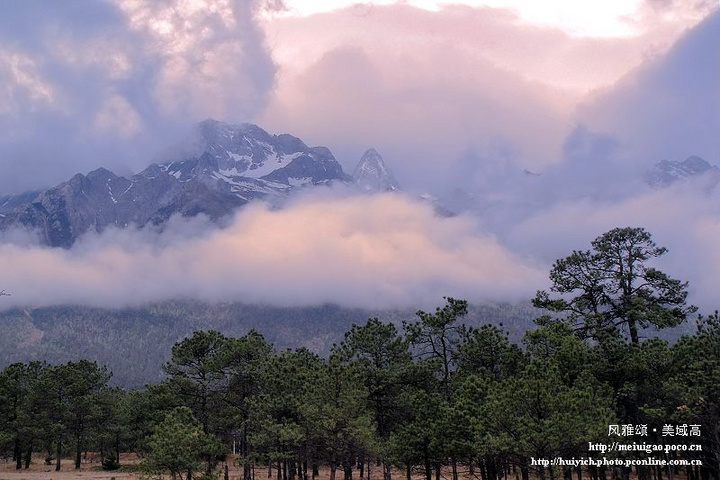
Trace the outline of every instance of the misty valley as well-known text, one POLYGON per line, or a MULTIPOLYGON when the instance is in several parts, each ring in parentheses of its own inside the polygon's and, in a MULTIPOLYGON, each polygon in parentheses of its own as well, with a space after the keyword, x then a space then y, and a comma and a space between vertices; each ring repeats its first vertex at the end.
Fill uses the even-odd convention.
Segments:
MULTIPOLYGON (((2 223, 7 238, 4 254, 31 268, 14 271, 12 288, 1 299, 0 334, 0 448, 19 470, 28 469, 41 456, 58 471, 69 457, 80 471, 87 456, 100 460, 101 468, 131 476, 238 476, 250 480, 261 467, 281 480, 299 477, 369 475, 375 464, 381 477, 474 478, 588 476, 594 479, 684 477, 690 480, 717 478, 718 325, 716 315, 693 317, 697 308, 688 303, 688 283, 674 279, 652 266, 667 253, 644 228, 614 228, 554 264, 550 272, 551 290, 521 298, 528 284, 539 284, 539 267, 507 249, 508 238, 480 236, 468 228, 470 217, 491 219, 497 200, 456 189, 446 196, 404 193, 377 150, 369 149, 349 176, 326 147, 308 147, 295 136, 270 134, 252 124, 232 125, 208 119, 197 126, 191 154, 152 166, 128 179, 101 168, 40 192, 4 197, 2 223), (606 430, 614 421, 655 432, 670 421, 703 434, 697 439, 651 437, 667 450, 650 463, 625 453, 618 464, 593 463, 596 450, 612 439, 606 430), (439 287, 469 292, 473 303, 450 298, 433 314, 422 311, 439 287), (460 282, 469 264, 483 274, 460 282), (551 459, 581 458, 557 468, 551 459), (419 257, 425 264, 396 276, 419 257), (421 310, 406 306, 417 300, 421 310)), ((697 156, 679 162, 661 161, 641 177, 651 195, 681 189, 712 197, 720 179, 720 170, 697 156)), ((530 194, 542 182, 543 174, 521 172, 517 178, 530 194)), ((518 215, 525 205, 508 203, 501 214, 518 215)))

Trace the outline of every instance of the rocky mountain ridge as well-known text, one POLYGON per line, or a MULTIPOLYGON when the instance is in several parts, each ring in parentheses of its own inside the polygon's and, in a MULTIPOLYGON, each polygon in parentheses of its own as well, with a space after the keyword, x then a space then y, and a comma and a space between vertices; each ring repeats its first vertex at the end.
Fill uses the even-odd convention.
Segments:
MULTIPOLYGON (((363 192, 372 193, 401 191, 400 186, 378 151, 372 148, 365 152, 350 177, 328 149, 324 147, 309 147, 300 139, 288 134, 273 135, 254 124, 233 125, 209 119, 198 124, 192 144, 185 152, 128 177, 119 176, 103 167, 83 175, 78 174, 56 186, 45 190, 0 198, 0 231, 20 228, 37 232, 42 243, 48 246, 70 248, 81 235, 89 231, 102 232, 105 228, 153 225, 160 228, 174 215, 189 217, 203 214, 214 220, 221 220, 252 200, 287 196, 301 188, 338 182, 353 185, 363 192)), ((699 157, 691 156, 682 161, 663 160, 645 173, 644 180, 650 188, 658 189, 681 183, 711 191, 720 183, 720 169, 699 157)), ((444 196, 423 195, 419 199, 431 203, 439 216, 450 216, 464 212, 485 211, 496 207, 495 192, 469 192, 456 187, 444 196)), ((526 171, 513 180, 508 188, 523 188, 522 182, 534 184, 545 177, 537 173, 526 171)))
POLYGON ((254 124, 232 125, 214 120, 207 120, 197 125, 198 151, 189 157, 161 164, 153 164, 129 178, 119 176, 102 167, 85 175, 77 174, 67 181, 44 191, 0 198, 0 230, 19 227, 37 231, 42 243, 52 246, 68 248, 86 231, 101 231, 110 226, 125 227, 129 225, 143 226, 147 224, 161 225, 173 215, 192 216, 202 213, 215 220, 224 217, 251 200, 271 196, 283 196, 303 186, 327 184, 333 181, 349 182, 350 178, 326 147, 309 147, 298 138, 288 134, 272 135, 254 124))
POLYGON ((702 179, 708 183, 704 186, 709 189, 715 188, 720 182, 720 168, 697 156, 693 155, 682 161, 663 160, 655 164, 652 169, 647 172, 645 178, 647 184, 653 188, 664 188, 669 186, 678 182, 702 179))
POLYGON ((379 192, 396 191, 400 190, 400 186, 391 172, 386 165, 381 155, 372 147, 364 153, 356 167, 352 175, 354 182, 359 189, 366 192, 379 192))

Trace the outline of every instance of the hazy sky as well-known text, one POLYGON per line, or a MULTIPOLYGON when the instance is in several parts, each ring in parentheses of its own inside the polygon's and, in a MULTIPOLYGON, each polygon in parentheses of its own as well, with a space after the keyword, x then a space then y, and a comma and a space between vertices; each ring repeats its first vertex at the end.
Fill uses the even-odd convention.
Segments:
POLYGON ((157 152, 179 140, 197 121, 210 117, 239 122, 253 121, 273 132, 290 132, 313 144, 328 145, 348 171, 368 147, 375 146, 386 156, 407 189, 442 189, 481 164, 472 158, 500 160, 538 171, 563 161, 562 144, 578 124, 645 146, 638 160, 649 163, 661 156, 717 155, 717 145, 708 133, 717 123, 704 97, 716 94, 717 62, 710 51, 713 38, 699 39, 673 60, 672 48, 703 20, 717 15, 717 1, 697 0, 538 1, 522 0, 419 0, 366 2, 289 0, 284 2, 251 0, 133 0, 59 2, 38 0, 4 5, 0 23, 0 160, 5 174, 0 178, 0 191, 9 193, 56 184, 71 175, 104 165, 122 173, 143 169, 157 152), (682 135, 662 136, 666 144, 652 150, 643 131, 672 125, 686 107, 684 95, 700 98, 697 119, 682 135), (646 95, 630 123, 622 108, 646 95), (684 84, 681 75, 705 79, 707 84, 684 84))
POLYGON ((15 292, 7 303, 90 302, 112 304, 194 294, 201 298, 303 304, 331 301, 356 306, 409 306, 448 294, 470 298, 526 298, 543 287, 551 260, 583 247, 608 228, 620 225, 646 225, 671 252, 665 264, 675 275, 693 282, 695 299, 711 309, 720 270, 720 251, 710 239, 720 233, 719 200, 685 185, 658 192, 642 184, 642 173, 661 158, 679 160, 696 153, 714 164, 720 161, 720 14, 717 0, 464 0, 379 0, 374 2, 289 0, 125 0, 56 2, 39 0, 1 4, 0 26, 0 195, 55 185, 74 174, 105 166, 122 175, 140 170, 207 116, 233 122, 255 122, 272 133, 289 132, 311 145, 327 145, 348 172, 368 147, 377 147, 409 195, 354 198, 346 192, 302 198, 279 213, 258 204, 240 214, 226 231, 209 233, 202 219, 177 223, 163 234, 131 231, 91 235, 69 252, 34 247, 22 232, 6 233, 0 246, 0 269, 9 279, 2 286, 15 292), (453 219, 435 219, 429 206, 414 199, 417 194, 446 195, 459 187, 475 201, 473 212, 453 219), (523 169, 543 174, 529 179, 523 169))

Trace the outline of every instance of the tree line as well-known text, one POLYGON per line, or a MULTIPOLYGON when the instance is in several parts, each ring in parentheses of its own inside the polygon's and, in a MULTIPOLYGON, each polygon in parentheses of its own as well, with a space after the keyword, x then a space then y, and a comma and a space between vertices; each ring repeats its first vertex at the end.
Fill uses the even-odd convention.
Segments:
POLYGON ((105 468, 117 468, 121 452, 139 452, 145 471, 185 479, 212 474, 231 452, 247 480, 254 480, 258 465, 278 480, 315 479, 321 466, 329 467, 331 480, 369 477, 378 468, 385 480, 422 474, 425 480, 476 477, 484 480, 546 478, 617 480, 635 475, 642 480, 660 480, 683 476, 691 480, 717 480, 720 461, 720 319, 717 314, 698 317, 697 331, 671 345, 657 338, 644 338, 651 330, 679 324, 695 310, 686 304, 687 286, 650 266, 652 259, 665 253, 642 228, 619 228, 597 237, 589 251, 576 252, 556 262, 551 271, 551 290, 538 292, 533 303, 548 312, 520 342, 511 342, 500 326, 469 327, 462 322, 469 308, 466 301, 449 298, 434 312, 418 311, 415 320, 398 325, 372 318, 362 325, 353 325, 325 358, 303 348, 278 351, 255 330, 237 339, 214 331, 199 331, 174 345, 170 360, 163 366, 164 379, 141 390, 111 388, 109 370, 87 360, 57 365, 35 362, 11 364, 0 373, 0 453, 27 469, 33 453, 43 452, 60 469, 60 457, 71 455, 78 469, 85 452, 99 452, 105 468), (580 467, 539 465, 536 459, 597 457, 588 443, 677 444, 679 451, 624 454, 629 458, 700 461, 696 466, 580 467), (645 435, 610 435, 610 425, 648 427, 645 435), (699 429, 700 436, 666 436, 669 427, 691 425, 699 429))

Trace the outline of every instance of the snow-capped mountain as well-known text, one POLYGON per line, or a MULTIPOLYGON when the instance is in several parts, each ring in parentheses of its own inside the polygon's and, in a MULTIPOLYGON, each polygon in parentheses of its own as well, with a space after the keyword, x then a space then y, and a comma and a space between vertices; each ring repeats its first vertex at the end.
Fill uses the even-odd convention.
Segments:
POLYGON ((173 214, 192 216, 202 213, 213 219, 221 218, 252 199, 274 195, 286 195, 301 186, 324 184, 334 180, 349 181, 348 177, 326 147, 309 147, 296 137, 287 134, 273 135, 253 124, 234 125, 207 119, 197 126, 199 148, 193 156, 161 164, 153 164, 143 171, 128 178, 123 177, 101 168, 84 175, 78 174, 67 181, 41 192, 0 198, 0 229, 22 226, 38 231, 43 242, 52 246, 70 247, 80 235, 90 230, 101 231, 109 226, 162 224, 173 214))
POLYGON ((357 187, 363 191, 370 192, 396 191, 400 188, 392 173, 387 167, 382 157, 374 148, 371 148, 364 153, 356 167, 352 176, 357 187))
POLYGON ((712 189, 720 182, 720 169, 701 158, 697 156, 691 156, 682 161, 675 161, 663 160, 657 163, 646 175, 646 180, 649 185, 654 188, 662 188, 667 187, 679 181, 700 180, 707 183, 704 187, 712 189))
POLYGON ((329 150, 324 147, 308 147, 299 139, 288 134, 272 135, 254 124, 232 125, 214 120, 207 120, 197 125, 203 153, 198 157, 166 164, 160 167, 182 182, 197 176, 202 176, 230 185, 232 191, 242 197, 242 191, 284 190, 289 187, 323 183, 338 179, 346 179, 346 175, 329 150))

